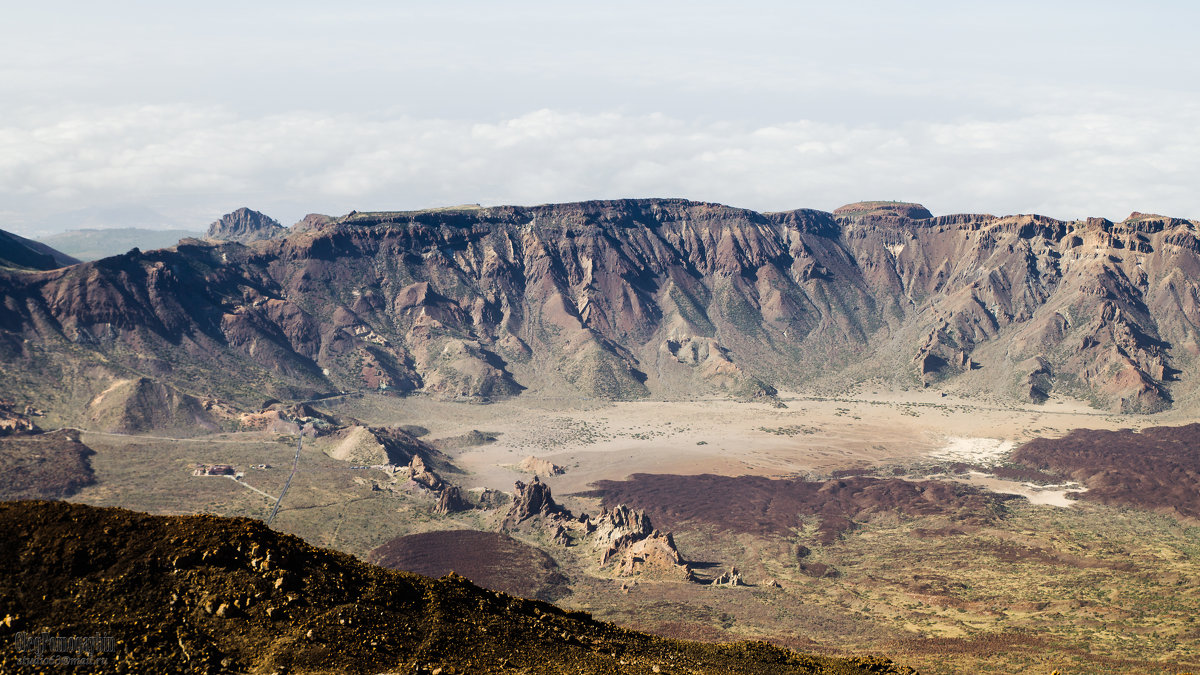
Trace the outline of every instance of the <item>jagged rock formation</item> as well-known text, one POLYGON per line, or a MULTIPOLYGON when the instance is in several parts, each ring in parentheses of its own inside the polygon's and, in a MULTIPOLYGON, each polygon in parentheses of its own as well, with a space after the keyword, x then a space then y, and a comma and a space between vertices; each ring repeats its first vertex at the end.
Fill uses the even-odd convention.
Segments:
POLYGON ((459 487, 451 485, 442 489, 439 495, 438 501, 433 512, 440 514, 448 514, 471 509, 470 504, 463 498, 459 487))
POLYGON ((398 213, 357 213, 329 222, 314 217, 305 231, 247 245, 188 239, 173 250, 139 252, 43 273, 0 272, 0 366, 17 396, 76 412, 114 380, 146 377, 186 392, 193 382, 207 382, 204 394, 250 408, 265 397, 301 399, 340 390, 419 391, 448 399, 511 396, 530 388, 548 393, 615 399, 707 390, 768 397, 778 385, 847 384, 879 376, 899 385, 924 385, 1030 401, 1063 392, 1123 411, 1155 411, 1179 401, 1196 406, 1200 392, 1200 243, 1194 221, 1135 213, 1119 224, 1103 219, 1060 221, 1038 216, 930 215, 916 204, 866 203, 828 212, 802 210, 767 214, 685 200, 623 200, 525 207, 468 208, 398 213), (239 378, 211 378, 213 372, 238 372, 239 378))
POLYGON ((718 587, 729 587, 746 586, 747 584, 739 571, 736 567, 733 567, 719 575, 710 582, 710 585, 718 587))
POLYGON ((0 229, 0 270, 7 268, 14 270, 52 270, 79 263, 79 260, 46 245, 0 229))
POLYGON ((209 226, 206 237, 210 239, 243 243, 271 239, 281 236, 285 233, 285 229, 276 221, 262 213, 243 207, 226 214, 209 226))
POLYGON ((553 500, 550 487, 540 481, 539 476, 535 476, 529 484, 519 481, 515 483, 512 503, 501 525, 502 529, 513 529, 527 520, 540 516, 556 520, 571 519, 570 513, 553 500))
POLYGON ((612 565, 620 576, 646 575, 684 581, 694 581, 693 573, 679 552, 670 533, 663 533, 653 527, 645 512, 620 505, 603 509, 599 517, 593 520, 585 514, 577 517, 553 500, 549 487, 536 476, 530 484, 516 482, 513 502, 501 525, 502 529, 514 529, 522 523, 531 520, 550 534, 553 542, 566 546, 577 539, 590 542, 591 547, 600 554, 598 562, 602 566, 612 565))
POLYGON ((589 615, 481 589, 456 574, 436 580, 366 564, 348 555, 309 546, 296 537, 276 533, 257 520, 203 516, 163 517, 61 502, 0 503, 0 590, 5 618, 0 627, 0 672, 42 673, 47 667, 29 663, 30 651, 22 649, 16 634, 112 637, 111 650, 97 654, 127 672, 286 672, 290 673, 477 672, 598 673, 672 671, 743 674, 770 672, 839 675, 915 672, 877 657, 846 659, 799 654, 760 642, 712 645, 654 637, 593 620, 589 615))
POLYGON ((440 477, 426 466, 424 461, 420 455, 414 455, 409 465, 399 469, 397 474, 404 476, 415 483, 433 492, 440 492, 447 486, 440 477))
POLYGON ((678 571, 681 577, 691 580, 691 573, 678 551, 670 534, 664 534, 655 529, 644 511, 632 509, 624 505, 618 505, 610 509, 604 508, 596 519, 588 522, 593 547, 602 551, 600 560, 601 566, 616 560, 621 574, 632 574, 643 567, 657 568, 661 570, 678 571))

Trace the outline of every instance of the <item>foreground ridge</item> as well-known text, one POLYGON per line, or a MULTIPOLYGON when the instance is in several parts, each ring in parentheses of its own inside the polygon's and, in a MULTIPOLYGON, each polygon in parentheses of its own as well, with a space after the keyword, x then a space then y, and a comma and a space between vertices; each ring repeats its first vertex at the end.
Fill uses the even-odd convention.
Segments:
POLYGON ((366 564, 348 555, 309 546, 297 537, 276 533, 257 520, 208 516, 153 516, 125 510, 56 502, 0 503, 0 565, 10 572, 0 578, 1 613, 0 670, 7 673, 42 671, 44 666, 28 665, 32 656, 103 658, 119 672, 218 672, 293 673, 464 672, 593 673, 916 673, 882 658, 843 659, 799 654, 761 642, 714 645, 659 638, 593 620, 589 615, 482 589, 454 574, 436 580, 366 564), (28 636, 93 637, 94 655, 36 652, 28 636))

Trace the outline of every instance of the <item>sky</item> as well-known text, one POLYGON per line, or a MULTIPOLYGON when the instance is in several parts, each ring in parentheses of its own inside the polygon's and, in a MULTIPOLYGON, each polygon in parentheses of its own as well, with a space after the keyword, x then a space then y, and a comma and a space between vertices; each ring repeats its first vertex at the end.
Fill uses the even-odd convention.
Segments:
POLYGON ((921 202, 934 213, 1038 213, 1064 219, 1100 216, 1121 220, 1134 210, 1200 219, 1200 42, 1194 39, 1200 3, 914 1, 780 2, 455 2, 196 2, 20 3, 6 1, 0 28, 0 227, 30 237, 79 226, 141 226, 201 230, 222 214, 247 205, 289 225, 308 213, 414 209, 455 204, 527 204, 627 197, 681 197, 767 211, 807 208, 830 210, 848 202, 879 199, 921 202))

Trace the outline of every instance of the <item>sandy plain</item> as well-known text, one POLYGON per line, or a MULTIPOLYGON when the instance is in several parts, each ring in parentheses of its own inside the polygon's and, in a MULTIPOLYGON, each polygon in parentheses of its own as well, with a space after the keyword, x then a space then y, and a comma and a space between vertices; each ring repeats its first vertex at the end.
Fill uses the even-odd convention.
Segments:
MULTIPOLYGON (((377 397, 343 401, 338 408, 373 424, 421 425, 429 430, 426 440, 448 439, 477 430, 497 434, 496 443, 447 451, 458 466, 468 473, 465 486, 511 491, 513 482, 530 477, 515 467, 525 457, 534 455, 566 469, 562 475, 543 477, 559 495, 584 490, 597 479, 621 480, 635 473, 652 473, 787 476, 825 476, 834 471, 879 466, 911 467, 924 462, 994 463, 1002 460, 1014 446, 1034 437, 1058 437, 1076 428, 1139 428, 1168 422, 1163 418, 1105 413, 1070 399, 1052 399, 1044 404, 1013 407, 987 401, 928 392, 866 391, 836 398, 788 391, 779 396, 784 406, 714 397, 680 401, 587 402, 526 398, 475 405, 418 398, 392 399, 377 397)), ((959 477, 992 489, 1032 496, 1042 503, 1067 504, 1064 497, 1011 482, 968 475, 959 477)))

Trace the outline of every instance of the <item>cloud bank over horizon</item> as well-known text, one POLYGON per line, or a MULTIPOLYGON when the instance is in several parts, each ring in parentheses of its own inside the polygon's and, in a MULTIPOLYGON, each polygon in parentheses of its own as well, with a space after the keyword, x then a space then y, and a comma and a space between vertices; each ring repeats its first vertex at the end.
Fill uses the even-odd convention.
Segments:
POLYGON ((119 202, 147 206, 164 214, 172 225, 200 228, 224 212, 245 204, 291 223, 310 211, 343 214, 351 210, 413 209, 462 203, 523 204, 629 197, 685 197, 766 211, 805 208, 832 209, 844 203, 869 199, 919 201, 935 212, 1041 213, 1062 219, 1101 215, 1118 219, 1137 209, 1187 217, 1200 217, 1200 203, 1190 179, 1200 173, 1200 138, 1182 130, 1200 128, 1200 114, 1191 108, 1152 118, 1130 113, 1032 114, 999 122, 917 122, 849 125, 804 120, 766 125, 680 120, 663 115, 587 114, 540 110, 512 118, 490 122, 294 112, 245 118, 222 108, 144 106, 66 113, 50 119, 41 114, 0 127, 0 200, 32 214, 49 206, 63 211, 119 202))
POLYGON ((1200 10, 1164 1, 1135 10, 1105 2, 1045 8, 1033 3, 969 9, 945 1, 907 8, 869 0, 857 10, 763 2, 733 13, 716 3, 617 4, 603 11, 526 1, 503 6, 469 1, 453 9, 362 3, 352 11, 332 12, 315 3, 238 5, 220 2, 171 8, 135 1, 112 13, 82 3, 65 18, 46 8, 20 8, 0 32, 0 122, 0 227, 33 237, 89 221, 87 213, 107 213, 98 222, 198 229, 239 205, 257 208, 288 224, 310 212, 420 208, 461 203, 522 204, 630 197, 684 197, 765 211, 833 207, 862 199, 919 201, 935 212, 1038 213, 1064 219, 1098 216, 1119 219, 1136 210, 1200 218, 1200 94, 1191 85, 1200 75, 1200 59, 1187 33, 1200 10))

